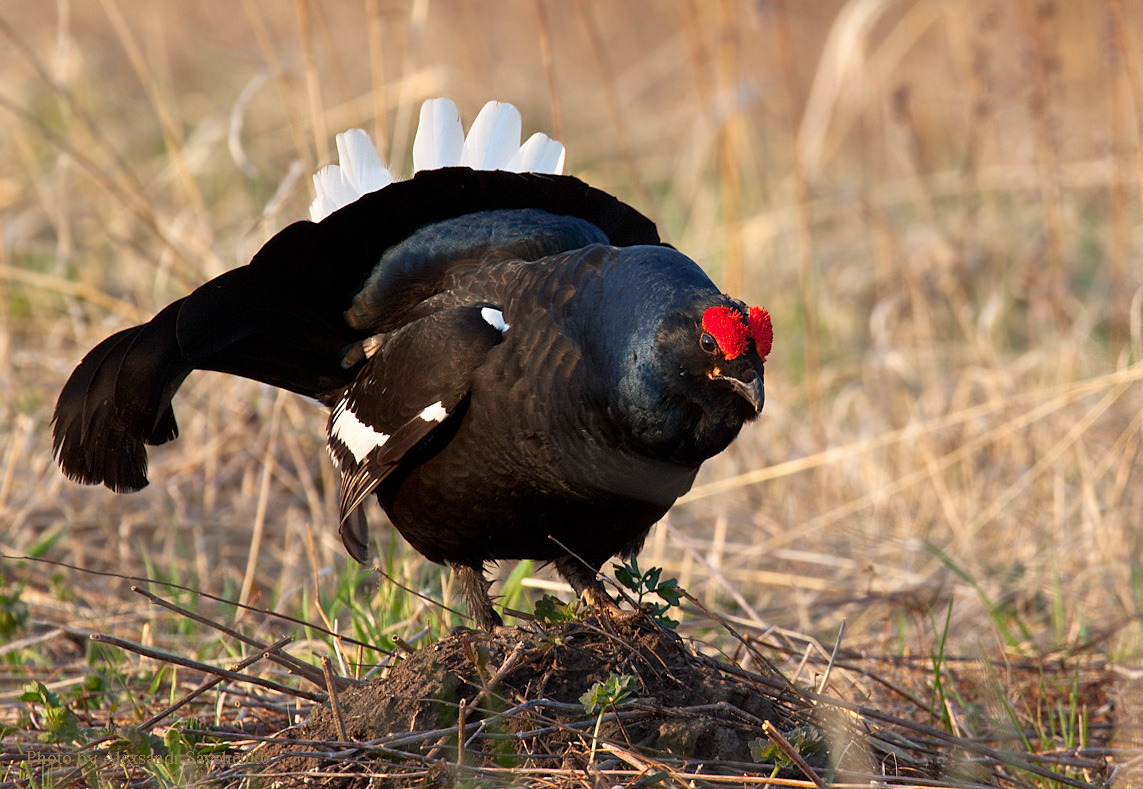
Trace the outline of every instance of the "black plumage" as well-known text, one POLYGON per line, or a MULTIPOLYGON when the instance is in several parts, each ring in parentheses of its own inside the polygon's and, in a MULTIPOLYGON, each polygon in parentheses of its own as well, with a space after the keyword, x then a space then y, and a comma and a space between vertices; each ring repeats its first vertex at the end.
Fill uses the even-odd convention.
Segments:
POLYGON ((368 560, 368 534, 361 503, 374 493, 403 537, 430 560, 449 563, 459 575, 473 614, 484 628, 497 624, 482 569, 489 560, 530 558, 548 561, 595 604, 609 604, 594 575, 609 557, 637 552, 650 528, 691 485, 701 462, 724 449, 761 408, 763 363, 771 341, 768 315, 722 294, 695 263, 660 241, 653 224, 632 208, 572 177, 449 169, 428 171, 361 198, 318 223, 298 222, 272 238, 248 265, 226 273, 165 308, 151 322, 117 333, 89 352, 66 384, 55 409, 54 446, 65 473, 79 481, 131 492, 147 485, 145 445, 162 444, 178 435, 170 398, 192 369, 215 370, 251 378, 318 399, 330 407, 329 450, 342 475, 341 530, 346 547, 358 562, 368 560))

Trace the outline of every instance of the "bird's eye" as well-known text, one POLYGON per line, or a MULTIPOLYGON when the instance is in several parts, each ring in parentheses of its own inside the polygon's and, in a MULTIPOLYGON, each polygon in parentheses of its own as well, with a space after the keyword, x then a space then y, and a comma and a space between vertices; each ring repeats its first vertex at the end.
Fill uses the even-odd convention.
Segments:
POLYGON ((700 338, 700 345, 705 352, 712 354, 716 353, 718 351, 718 347, 717 343, 711 334, 704 332, 700 338))

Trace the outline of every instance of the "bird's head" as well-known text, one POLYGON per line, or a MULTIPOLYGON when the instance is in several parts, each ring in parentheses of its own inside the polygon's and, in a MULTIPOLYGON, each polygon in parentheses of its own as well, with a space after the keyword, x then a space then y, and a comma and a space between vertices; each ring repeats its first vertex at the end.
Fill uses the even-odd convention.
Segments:
POLYGON ((758 307, 750 308, 712 288, 689 290, 662 313, 654 331, 650 349, 643 345, 621 387, 627 414, 634 430, 647 445, 682 462, 695 465, 723 450, 737 435, 743 425, 756 418, 764 405, 764 362, 771 349, 773 331, 769 313, 758 307))
POLYGON ((664 344, 677 359, 681 377, 687 380, 695 399, 727 414, 729 421, 741 423, 753 419, 761 410, 765 400, 763 382, 764 362, 772 347, 773 332, 770 317, 766 310, 756 307, 748 308, 740 302, 721 295, 715 304, 704 303, 680 316, 676 328, 663 338, 664 344))
POLYGON ((763 365, 772 347, 773 331, 770 317, 767 311, 756 306, 744 311, 738 303, 732 306, 724 305, 711 306, 704 310, 698 332, 698 345, 705 356, 704 373, 716 385, 727 386, 735 394, 745 399, 753 411, 748 419, 760 412, 764 404, 763 365))

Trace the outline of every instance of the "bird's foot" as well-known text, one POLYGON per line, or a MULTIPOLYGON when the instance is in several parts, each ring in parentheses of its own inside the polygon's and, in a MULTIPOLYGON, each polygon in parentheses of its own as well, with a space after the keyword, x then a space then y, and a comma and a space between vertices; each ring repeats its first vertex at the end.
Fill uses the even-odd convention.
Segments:
POLYGON ((612 599, 600 585, 594 585, 584 589, 583 598, 597 613, 616 625, 629 627, 640 623, 645 619, 646 611, 641 608, 631 611, 621 609, 617 603, 612 599))
POLYGON ((500 628, 504 627, 503 621, 499 614, 495 611, 490 600, 486 606, 470 606, 470 613, 474 616, 478 628, 483 631, 491 633, 500 628))
POLYGON ((489 593, 491 582, 485 578, 481 569, 464 564, 452 563, 452 569, 461 587, 468 605, 470 614, 474 618, 478 628, 486 632, 492 632, 497 628, 503 626, 503 622, 499 614, 494 609, 489 593))

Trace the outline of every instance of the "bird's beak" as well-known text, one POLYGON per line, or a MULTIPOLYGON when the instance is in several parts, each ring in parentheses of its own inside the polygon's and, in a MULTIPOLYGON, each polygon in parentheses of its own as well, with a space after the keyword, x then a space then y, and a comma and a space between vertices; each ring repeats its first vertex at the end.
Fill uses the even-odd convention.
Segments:
POLYGON ((750 381, 743 381, 735 377, 721 374, 717 369, 711 377, 716 380, 723 380, 730 384, 735 391, 749 402, 754 408, 756 413, 761 411, 765 402, 764 387, 761 379, 755 372, 750 381))

